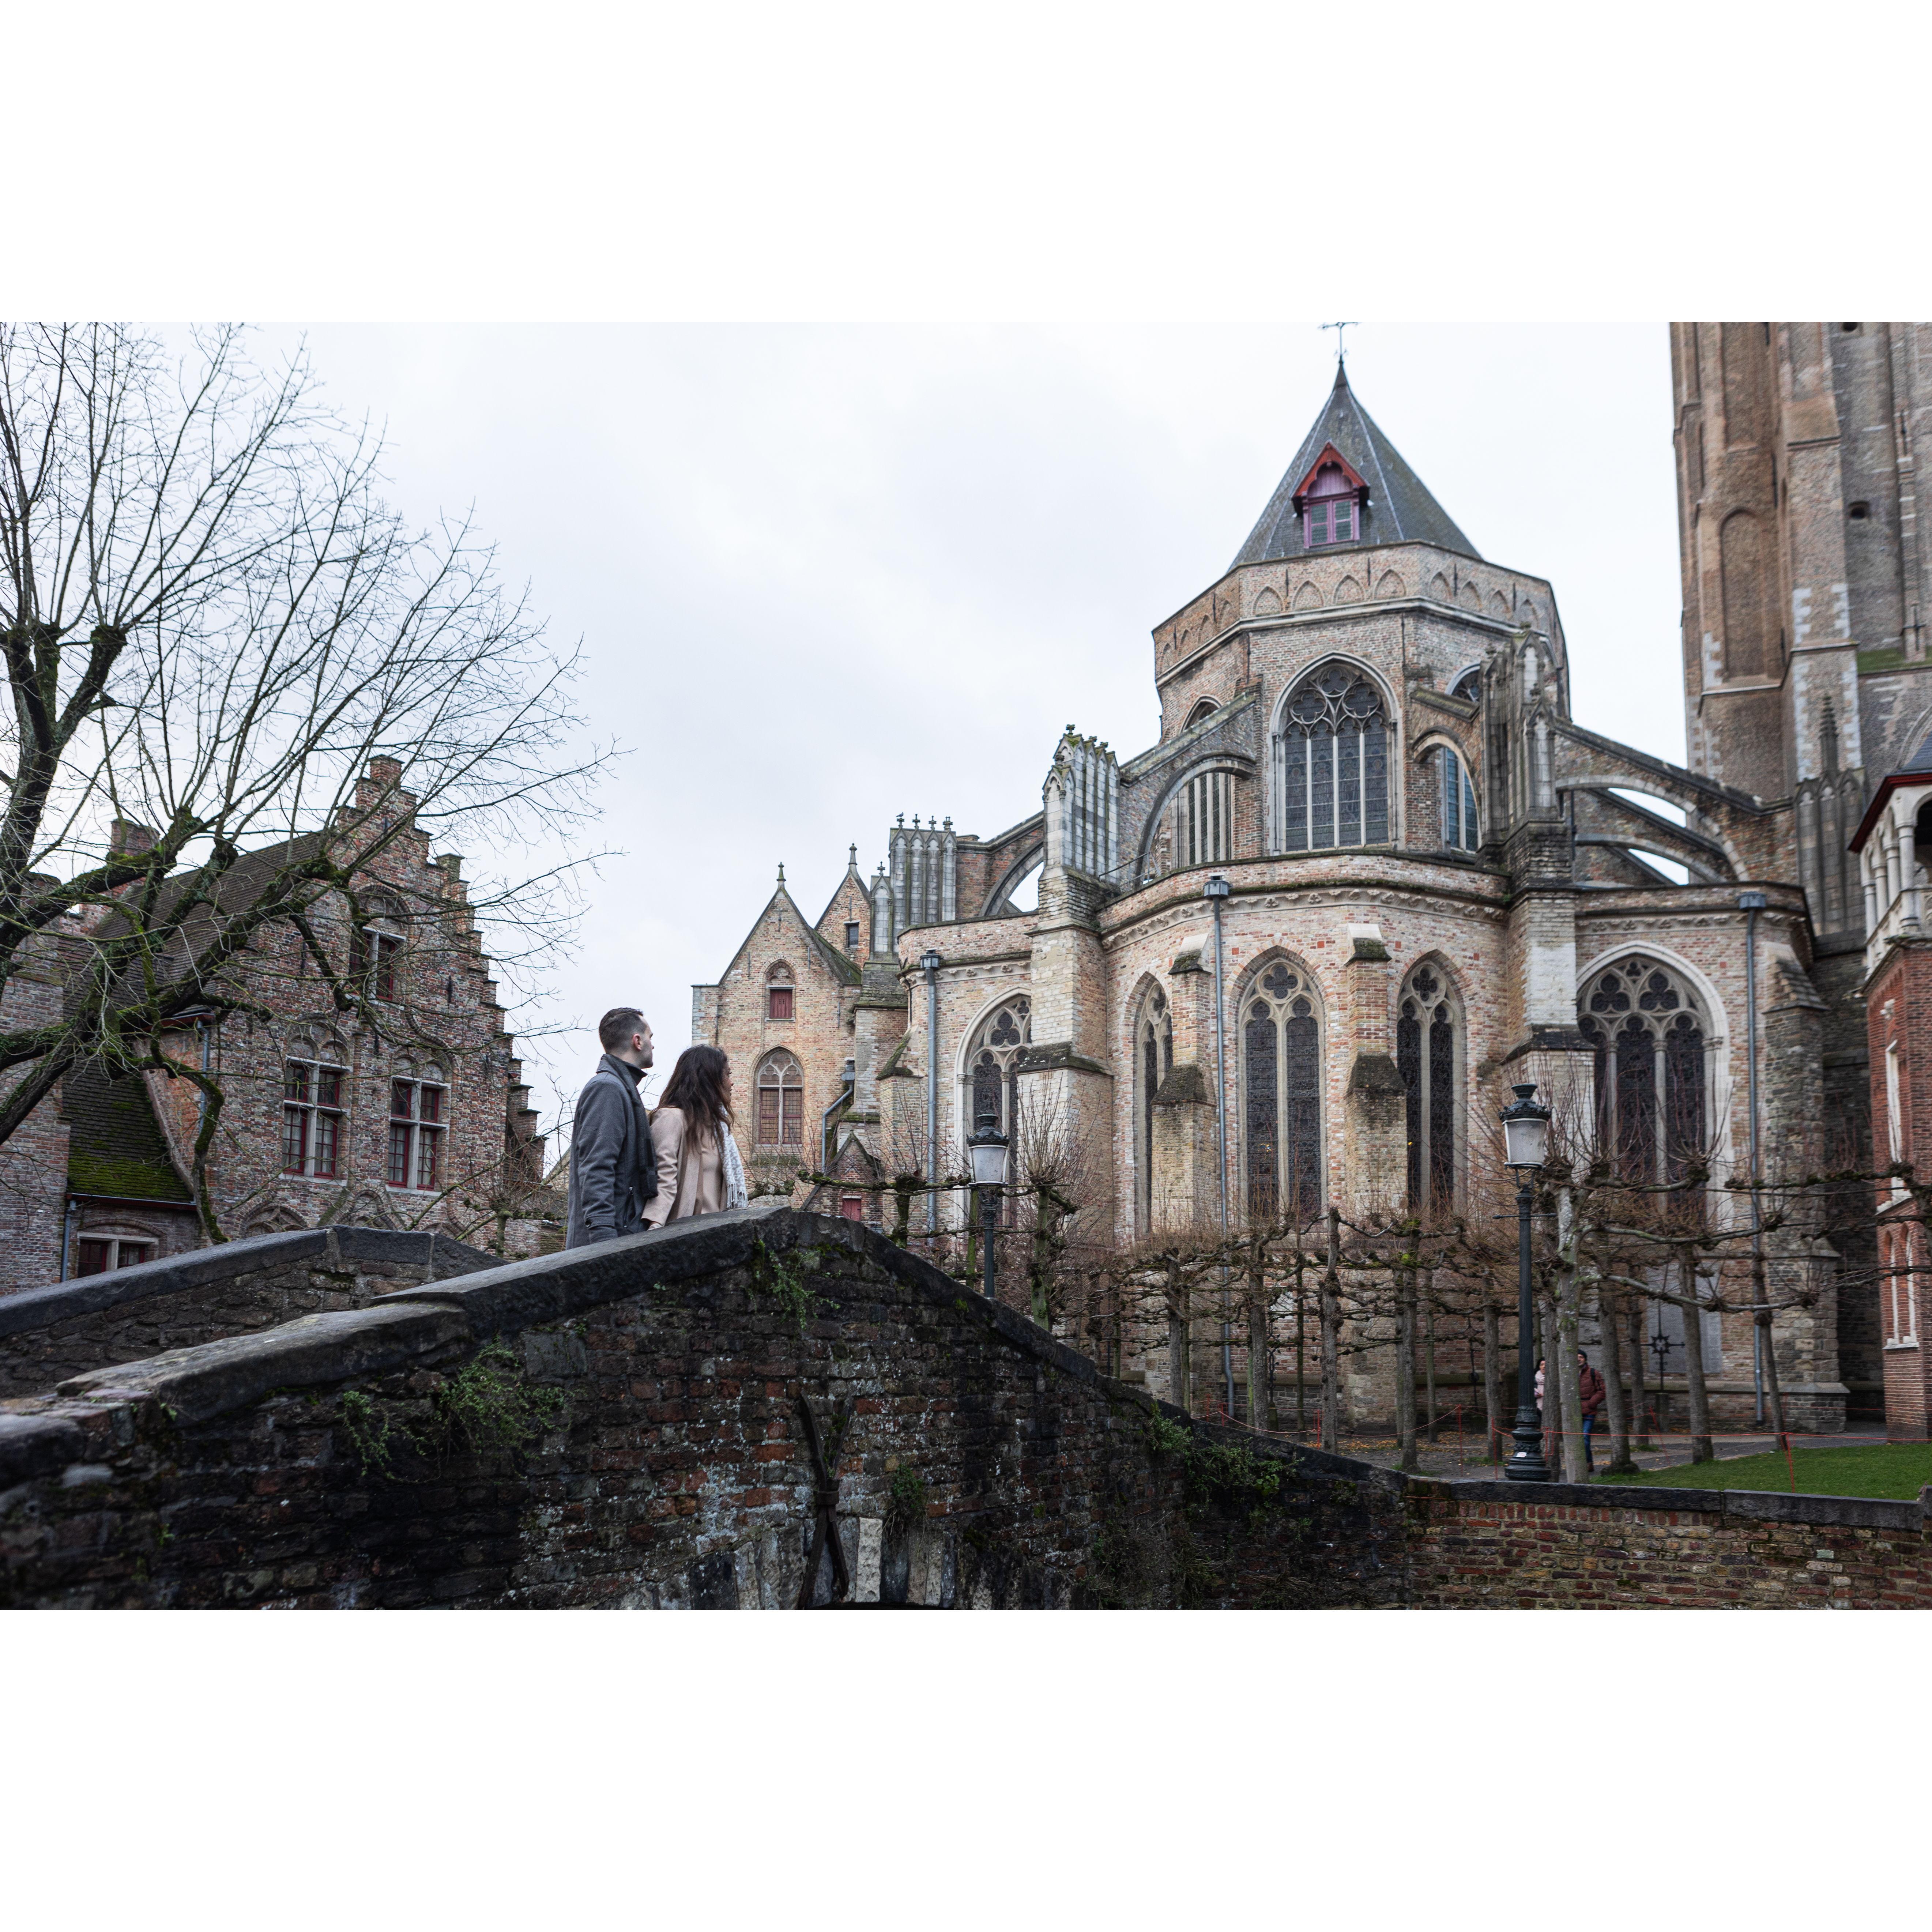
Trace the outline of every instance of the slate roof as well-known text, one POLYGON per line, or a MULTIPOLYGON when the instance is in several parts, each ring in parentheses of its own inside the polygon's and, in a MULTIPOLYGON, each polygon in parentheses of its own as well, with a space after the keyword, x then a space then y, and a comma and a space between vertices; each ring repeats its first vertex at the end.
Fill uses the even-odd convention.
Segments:
POLYGON ((1912 754, 1896 768, 1900 774, 1915 774, 1924 772, 1932 772, 1932 732, 1929 734, 1912 754))
POLYGON ((190 1203, 192 1193, 175 1166, 142 1076, 136 1073, 112 1080, 99 1062, 84 1061, 74 1066, 63 1079, 62 1112, 70 1128, 68 1187, 76 1193, 120 1198, 190 1203))
POLYGON ((1331 443, 1369 485, 1368 505, 1358 544, 1322 546, 1324 551, 1406 541, 1425 542, 1476 558, 1479 554, 1360 404, 1346 382, 1345 370, 1338 367, 1335 385, 1328 400, 1231 568, 1306 554, 1292 499, 1325 445, 1331 443))

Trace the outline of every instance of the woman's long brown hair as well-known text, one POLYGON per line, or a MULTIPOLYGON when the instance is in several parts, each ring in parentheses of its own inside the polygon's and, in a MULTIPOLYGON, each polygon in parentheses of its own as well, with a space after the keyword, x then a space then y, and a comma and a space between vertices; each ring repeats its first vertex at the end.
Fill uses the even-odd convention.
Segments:
POLYGON ((682 1052, 659 1100, 659 1106, 677 1108, 685 1117, 687 1135, 699 1137, 707 1136, 722 1146, 722 1130, 729 1124, 729 1114, 724 1100, 724 1084, 729 1064, 724 1054, 714 1046, 700 1045, 689 1046, 682 1052))

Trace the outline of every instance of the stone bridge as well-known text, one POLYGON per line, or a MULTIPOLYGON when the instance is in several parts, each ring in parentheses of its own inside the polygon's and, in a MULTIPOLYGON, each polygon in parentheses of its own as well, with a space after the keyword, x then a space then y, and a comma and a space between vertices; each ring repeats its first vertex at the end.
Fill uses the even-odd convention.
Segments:
POLYGON ((453 1244, 358 1229, 271 1237, 0 1303, 0 1365, 15 1394, 0 1405, 0 1602, 13 1606, 1274 1606, 1690 1603, 1932 1604, 1932 1550, 1919 1504, 1648 1490, 1546 1489, 1416 1481, 1320 1453, 1193 1423, 858 1223, 761 1207, 684 1223, 593 1248, 501 1266, 453 1244), (130 1333, 160 1344, 141 1360, 102 1359, 130 1333))

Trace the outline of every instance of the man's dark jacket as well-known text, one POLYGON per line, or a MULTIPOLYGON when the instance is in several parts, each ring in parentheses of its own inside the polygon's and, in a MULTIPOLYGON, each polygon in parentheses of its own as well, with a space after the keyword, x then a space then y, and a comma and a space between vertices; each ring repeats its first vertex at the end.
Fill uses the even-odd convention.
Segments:
POLYGON ((656 1177, 646 1114, 636 1091, 644 1071, 606 1053, 580 1094, 575 1113, 570 1157, 567 1246, 574 1248, 638 1232, 643 1226, 643 1208, 656 1192, 656 1177))

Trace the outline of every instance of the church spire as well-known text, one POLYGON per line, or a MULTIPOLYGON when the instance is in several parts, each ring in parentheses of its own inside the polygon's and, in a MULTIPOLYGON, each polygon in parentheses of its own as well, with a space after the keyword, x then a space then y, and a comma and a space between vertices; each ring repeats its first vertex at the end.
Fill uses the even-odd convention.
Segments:
POLYGON ((1311 548, 1300 500, 1312 490, 1324 461, 1337 459, 1352 484, 1358 482, 1361 513, 1352 541, 1365 544, 1416 541, 1431 543, 1473 557, 1480 554, 1358 401, 1346 377, 1345 363, 1339 360, 1330 396, 1232 567, 1300 556, 1311 548))

